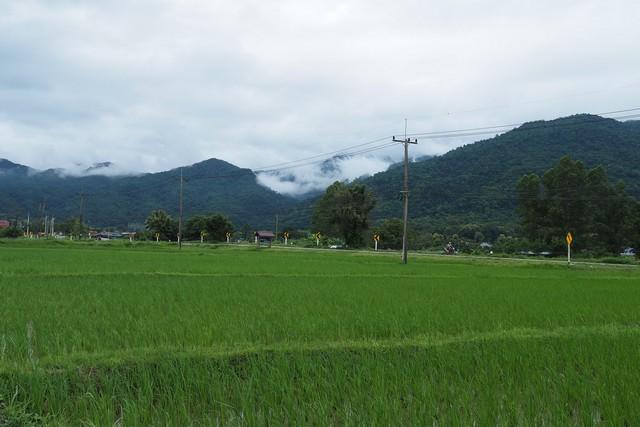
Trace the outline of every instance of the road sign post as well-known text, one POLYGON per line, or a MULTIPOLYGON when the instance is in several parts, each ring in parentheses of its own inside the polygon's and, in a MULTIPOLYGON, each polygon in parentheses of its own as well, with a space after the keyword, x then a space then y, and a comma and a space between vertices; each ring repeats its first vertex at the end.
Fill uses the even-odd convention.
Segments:
POLYGON ((288 240, 289 234, 286 230, 283 234, 285 246, 289 245, 288 244, 288 240))
POLYGON ((571 232, 568 232, 566 236, 567 247, 568 265, 572 264, 571 263, 571 246, 573 239, 571 232))
POLYGON ((315 234, 316 242, 317 247, 319 247, 319 243, 321 235, 322 234, 318 232, 318 233, 315 234))
POLYGON ((374 242, 374 250, 377 251, 378 251, 378 242, 380 239, 380 238, 379 234, 374 234, 373 238, 374 242))
POLYGON ((226 241, 228 245, 230 242, 231 233, 230 232, 226 232, 226 241))

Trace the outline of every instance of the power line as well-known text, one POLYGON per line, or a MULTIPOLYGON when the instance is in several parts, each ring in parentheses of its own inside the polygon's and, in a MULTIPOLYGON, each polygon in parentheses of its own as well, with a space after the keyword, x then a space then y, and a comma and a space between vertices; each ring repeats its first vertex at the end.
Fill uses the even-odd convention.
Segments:
MULTIPOLYGON (((206 175, 202 176, 194 175, 189 176, 189 180, 220 179, 235 178, 245 176, 254 176, 261 173, 274 174, 282 171, 319 164, 340 156, 349 157, 358 156, 385 149, 397 145, 397 142, 386 143, 368 146, 389 138, 378 138, 359 144, 349 146, 342 149, 277 164, 252 170, 244 169, 224 174, 206 175), (355 147, 362 149, 352 151, 355 147), (331 157, 322 157, 327 155, 331 157)), ((590 117, 585 120, 573 120, 569 122, 554 123, 546 121, 536 125, 531 124, 535 122, 527 122, 492 126, 429 132, 412 133, 407 135, 413 137, 417 136, 421 139, 433 139, 487 135, 496 133, 496 129, 503 129, 512 126, 520 126, 530 123, 530 125, 524 128, 511 129, 511 131, 530 131, 548 128, 560 128, 611 120, 640 117, 640 113, 614 117, 600 117, 596 118, 590 117)), ((157 189, 165 189, 168 183, 167 181, 129 191, 124 191, 111 190, 123 195, 132 195, 157 189)), ((608 115, 628 112, 639 111, 640 107, 625 109, 600 113, 597 115, 608 115)), ((176 179, 176 176, 171 175, 171 179, 176 179)))
MULTIPOLYGON (((195 175, 189 176, 190 180, 234 178, 244 176, 254 176, 261 173, 274 173, 323 163, 337 157, 351 157, 363 155, 395 146, 399 143, 396 142, 377 144, 391 137, 387 136, 348 146, 341 149, 323 153, 294 160, 270 165, 255 169, 243 169, 225 174, 219 174, 207 176, 201 176, 195 175)), ((580 117, 559 122, 530 122, 514 123, 501 125, 449 130, 412 133, 406 135, 423 139, 459 138, 499 133, 509 131, 517 132, 567 127, 610 120, 630 119, 640 117, 640 112, 613 117, 588 117, 580 121, 580 117), (528 123, 527 127, 512 129, 518 126, 522 126, 528 123)), ((107 190, 121 195, 134 195, 155 190, 166 189, 169 182, 163 181, 156 184, 128 190, 118 189, 119 184, 107 190)), ((597 113, 600 116, 628 113, 640 111, 640 107, 597 113)), ((81 193, 81 217, 83 216, 84 198, 101 195, 105 193, 81 193)), ((177 178, 173 175, 168 175, 172 180, 177 178)), ((144 174, 139 178, 144 178, 144 174)))
MULTIPOLYGON (((536 123, 537 121, 532 122, 523 122, 500 125, 462 129, 438 131, 421 132, 408 134, 408 136, 419 136, 423 137, 449 134, 489 130, 507 128, 513 128, 524 125, 528 123, 536 123)), ((613 119, 623 119, 639 117, 640 113, 631 115, 616 117, 601 117, 595 118, 591 117, 587 120, 581 121, 577 120, 570 123, 553 123, 549 121, 544 121, 541 126, 531 127, 529 126, 522 130, 536 129, 546 127, 558 127, 586 123, 596 122, 613 119)), ((632 108, 599 113, 593 114, 593 116, 601 116, 624 113, 638 111, 640 111, 640 107, 636 107, 632 108)))
POLYGON ((387 136, 379 138, 367 142, 346 147, 342 148, 342 149, 324 153, 304 158, 286 162, 256 168, 256 170, 263 170, 275 168, 278 168, 282 166, 300 162, 319 158, 320 157, 333 157, 353 148, 363 147, 364 146, 388 140, 392 136, 387 136))

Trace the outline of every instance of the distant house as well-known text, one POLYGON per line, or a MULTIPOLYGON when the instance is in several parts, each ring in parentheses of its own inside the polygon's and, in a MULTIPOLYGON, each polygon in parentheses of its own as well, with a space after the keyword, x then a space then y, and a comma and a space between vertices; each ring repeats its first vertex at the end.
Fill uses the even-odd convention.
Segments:
POLYGON ((269 248, 270 247, 271 247, 273 239, 275 238, 275 234, 273 232, 269 231, 259 231, 255 232, 255 241, 257 246, 260 247, 261 243, 267 243, 269 248))
POLYGON ((6 220, 0 220, 0 229, 9 228, 10 226, 10 222, 6 220))

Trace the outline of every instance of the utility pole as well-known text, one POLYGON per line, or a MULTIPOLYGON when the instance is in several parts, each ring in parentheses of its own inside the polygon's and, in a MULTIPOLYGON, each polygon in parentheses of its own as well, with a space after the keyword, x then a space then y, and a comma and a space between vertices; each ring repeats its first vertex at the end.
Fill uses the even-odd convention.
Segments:
POLYGON ((84 193, 79 193, 80 197, 79 214, 79 219, 81 227, 83 226, 83 218, 84 200, 84 193))
POLYGON ((182 233, 183 211, 183 170, 181 167, 180 172, 180 185, 179 204, 179 208, 178 241, 178 245, 181 250, 182 244, 182 233))
POLYGON ((44 229, 44 221, 45 209, 46 207, 44 199, 40 205, 40 217, 38 221, 38 231, 37 229, 38 236, 44 229))
POLYGON ((404 205, 403 226, 402 263, 407 264, 407 254, 408 244, 407 237, 408 215, 408 199, 409 195, 408 174, 408 144, 417 144, 417 138, 407 138, 406 133, 407 125, 407 121, 405 118, 405 139, 398 139, 393 135, 393 142, 400 142, 404 144, 404 183, 402 192, 404 205))
POLYGON ((278 214, 276 214, 275 217, 275 239, 277 243, 278 235, 278 214))
POLYGON ((30 212, 28 212, 27 220, 27 224, 26 231, 27 238, 30 238, 30 212))

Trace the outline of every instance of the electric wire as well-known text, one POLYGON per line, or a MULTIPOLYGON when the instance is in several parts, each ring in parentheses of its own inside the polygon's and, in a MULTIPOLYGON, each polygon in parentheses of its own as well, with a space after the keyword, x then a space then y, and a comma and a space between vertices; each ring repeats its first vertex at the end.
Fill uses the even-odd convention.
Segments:
MULTIPOLYGON (((590 116, 582 121, 578 118, 571 120, 557 122, 541 121, 515 123, 500 125, 437 131, 410 133, 406 136, 417 137, 421 139, 462 138, 508 132, 520 132, 567 127, 599 122, 609 120, 622 120, 640 117, 640 113, 628 114, 612 117, 603 117, 616 114, 629 113, 640 111, 640 107, 597 113, 598 118, 590 116)), ((402 142, 394 142, 378 143, 392 138, 392 136, 387 136, 344 147, 340 149, 298 159, 264 166, 253 170, 249 169, 243 169, 225 174, 205 175, 192 175, 186 177, 187 182, 197 180, 212 180, 251 176, 255 177, 259 174, 273 174, 292 169, 320 164, 341 157, 353 157, 367 154, 402 144, 402 142)), ((167 191, 167 186, 178 179, 178 167, 175 176, 169 171, 164 173, 169 174, 170 181, 163 181, 153 185, 149 185, 139 188, 124 190, 115 186, 103 192, 84 193, 85 197, 104 197, 110 193, 115 193, 122 196, 126 195, 130 196, 157 190, 167 191)), ((508 198, 514 199, 518 196, 508 196, 504 197, 493 197, 495 201, 508 198)), ((137 177, 141 179, 151 174, 144 174, 137 177)), ((127 188, 136 184, 126 183, 127 188)))

